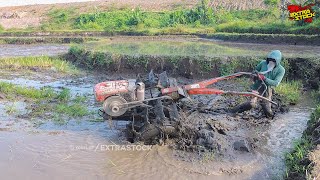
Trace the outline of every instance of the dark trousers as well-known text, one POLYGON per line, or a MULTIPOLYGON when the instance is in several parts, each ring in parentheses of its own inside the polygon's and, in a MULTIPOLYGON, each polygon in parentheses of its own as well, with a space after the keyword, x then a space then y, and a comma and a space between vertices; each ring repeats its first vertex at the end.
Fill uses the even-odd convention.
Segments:
MULTIPOLYGON (((261 101, 261 103, 260 103, 264 112, 267 117, 273 117, 273 113, 271 107, 271 103, 265 100, 259 100, 256 96, 248 101, 233 108, 232 112, 236 113, 240 113, 246 111, 247 111, 253 108, 256 108, 259 102, 261 101)), ((270 101, 272 98, 272 90, 269 86, 266 91, 263 95, 265 97, 269 99, 270 101)), ((259 91, 259 94, 262 94, 264 90, 260 90, 262 91, 259 91)))

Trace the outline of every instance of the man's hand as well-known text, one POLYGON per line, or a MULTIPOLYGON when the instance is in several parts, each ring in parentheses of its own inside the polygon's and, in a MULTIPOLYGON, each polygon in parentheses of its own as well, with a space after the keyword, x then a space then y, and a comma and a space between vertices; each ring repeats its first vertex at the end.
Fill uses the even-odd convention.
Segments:
POLYGON ((259 80, 260 78, 263 82, 266 78, 263 74, 258 74, 259 80))
POLYGON ((252 75, 255 75, 253 76, 258 75, 259 72, 257 70, 253 70, 252 73, 252 75))

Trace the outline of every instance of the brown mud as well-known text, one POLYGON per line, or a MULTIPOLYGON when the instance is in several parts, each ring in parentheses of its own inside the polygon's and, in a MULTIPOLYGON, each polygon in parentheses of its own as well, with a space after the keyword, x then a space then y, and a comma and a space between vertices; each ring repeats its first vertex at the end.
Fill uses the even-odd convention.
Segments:
MULTIPOLYGON (((299 138, 306 125, 310 110, 294 107, 287 113, 283 114, 279 113, 273 120, 263 118, 257 119, 259 109, 236 116, 232 116, 225 112, 225 109, 245 100, 244 98, 224 96, 196 96, 192 107, 199 105, 202 109, 196 109, 188 113, 181 126, 184 137, 166 141, 163 146, 155 145, 151 149, 140 151, 108 150, 104 149, 104 145, 130 145, 121 132, 126 126, 126 121, 108 122, 96 122, 103 119, 97 115, 68 119, 66 124, 57 124, 52 121, 38 117, 28 117, 30 102, 21 102, 17 99, 15 113, 8 113, 8 107, 13 104, 5 99, 0 99, 0 151, 0 166, 2 170, 2 177, 6 179, 19 179, 23 178, 38 179, 72 178, 77 179, 85 178, 90 179, 122 179, 127 178, 134 179, 149 178, 160 179, 213 179, 270 179, 276 177, 281 177, 284 170, 282 155, 290 149, 293 140, 299 138), (190 146, 185 146, 188 141, 194 140, 206 149, 197 148, 190 150, 190 146), (198 139, 193 139, 192 135, 196 135, 198 139), (15 173, 22 170, 27 173, 15 173), (184 146, 186 151, 181 150, 184 146)), ((96 83, 106 80, 135 77, 128 74, 112 74, 106 75, 88 74, 78 78, 71 77, 55 76, 47 72, 37 72, 37 77, 33 74, 21 76, 24 72, 11 73, 6 75, 3 71, 1 80, 24 86, 38 88, 49 86, 58 91, 63 87, 71 89, 72 95, 81 94, 86 95, 90 100, 85 104, 95 112, 102 106, 94 102, 92 88, 96 83)), ((237 86, 238 81, 216 84, 217 88, 232 89, 236 87, 245 90, 244 86, 237 86)), ((178 78, 178 84, 189 83, 194 80, 183 78, 178 78)), ((139 142, 133 145, 141 145, 139 142)))

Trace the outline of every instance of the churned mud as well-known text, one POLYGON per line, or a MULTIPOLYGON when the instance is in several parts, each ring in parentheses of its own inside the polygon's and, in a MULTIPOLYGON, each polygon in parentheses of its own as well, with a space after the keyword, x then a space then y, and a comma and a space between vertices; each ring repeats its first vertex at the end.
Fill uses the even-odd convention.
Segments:
MULTIPOLYGON (((195 96, 193 102, 187 101, 181 101, 182 112, 179 133, 176 138, 166 140, 163 145, 143 146, 142 141, 132 144, 128 142, 122 132, 126 125, 127 121, 105 121, 96 113, 102 105, 95 102, 92 90, 93 86, 101 81, 124 78, 136 78, 132 75, 126 74, 87 74, 76 77, 57 75, 46 72, 38 72, 27 74, 23 72, 7 73, 3 71, 0 80, 23 86, 39 88, 51 86, 56 92, 68 87, 72 96, 83 95, 88 98, 85 104, 93 114, 82 117, 65 118, 65 123, 58 123, 45 117, 31 116, 34 103, 17 96, 14 103, 4 95, 0 95, 0 164, 3 179, 20 179, 24 178, 35 179, 66 179, 70 178, 81 179, 122 179, 126 178, 135 179, 169 179, 268 179, 282 177, 284 170, 283 154, 290 149, 293 141, 299 138, 306 125, 310 112, 309 108, 291 107, 289 112, 283 112, 279 110, 274 119, 265 118, 258 108, 246 113, 235 115, 229 114, 227 110, 237 104, 246 100, 246 98, 226 96, 195 96), (130 145, 131 149, 110 147, 130 145), (26 173, 15 173, 20 170, 26 173)), ((236 88, 240 90, 246 90, 246 81, 236 80, 231 82, 219 83, 215 87, 228 90, 236 88)), ((178 83, 182 84, 196 81, 178 77, 178 83)))

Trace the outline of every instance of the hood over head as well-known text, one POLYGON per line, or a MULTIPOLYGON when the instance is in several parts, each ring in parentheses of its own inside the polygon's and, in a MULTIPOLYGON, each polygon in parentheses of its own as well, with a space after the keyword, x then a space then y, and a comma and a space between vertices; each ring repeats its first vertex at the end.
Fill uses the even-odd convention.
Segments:
POLYGON ((274 50, 272 51, 268 54, 267 58, 271 58, 276 60, 276 65, 279 65, 281 61, 282 57, 282 55, 280 51, 278 50, 274 50))

